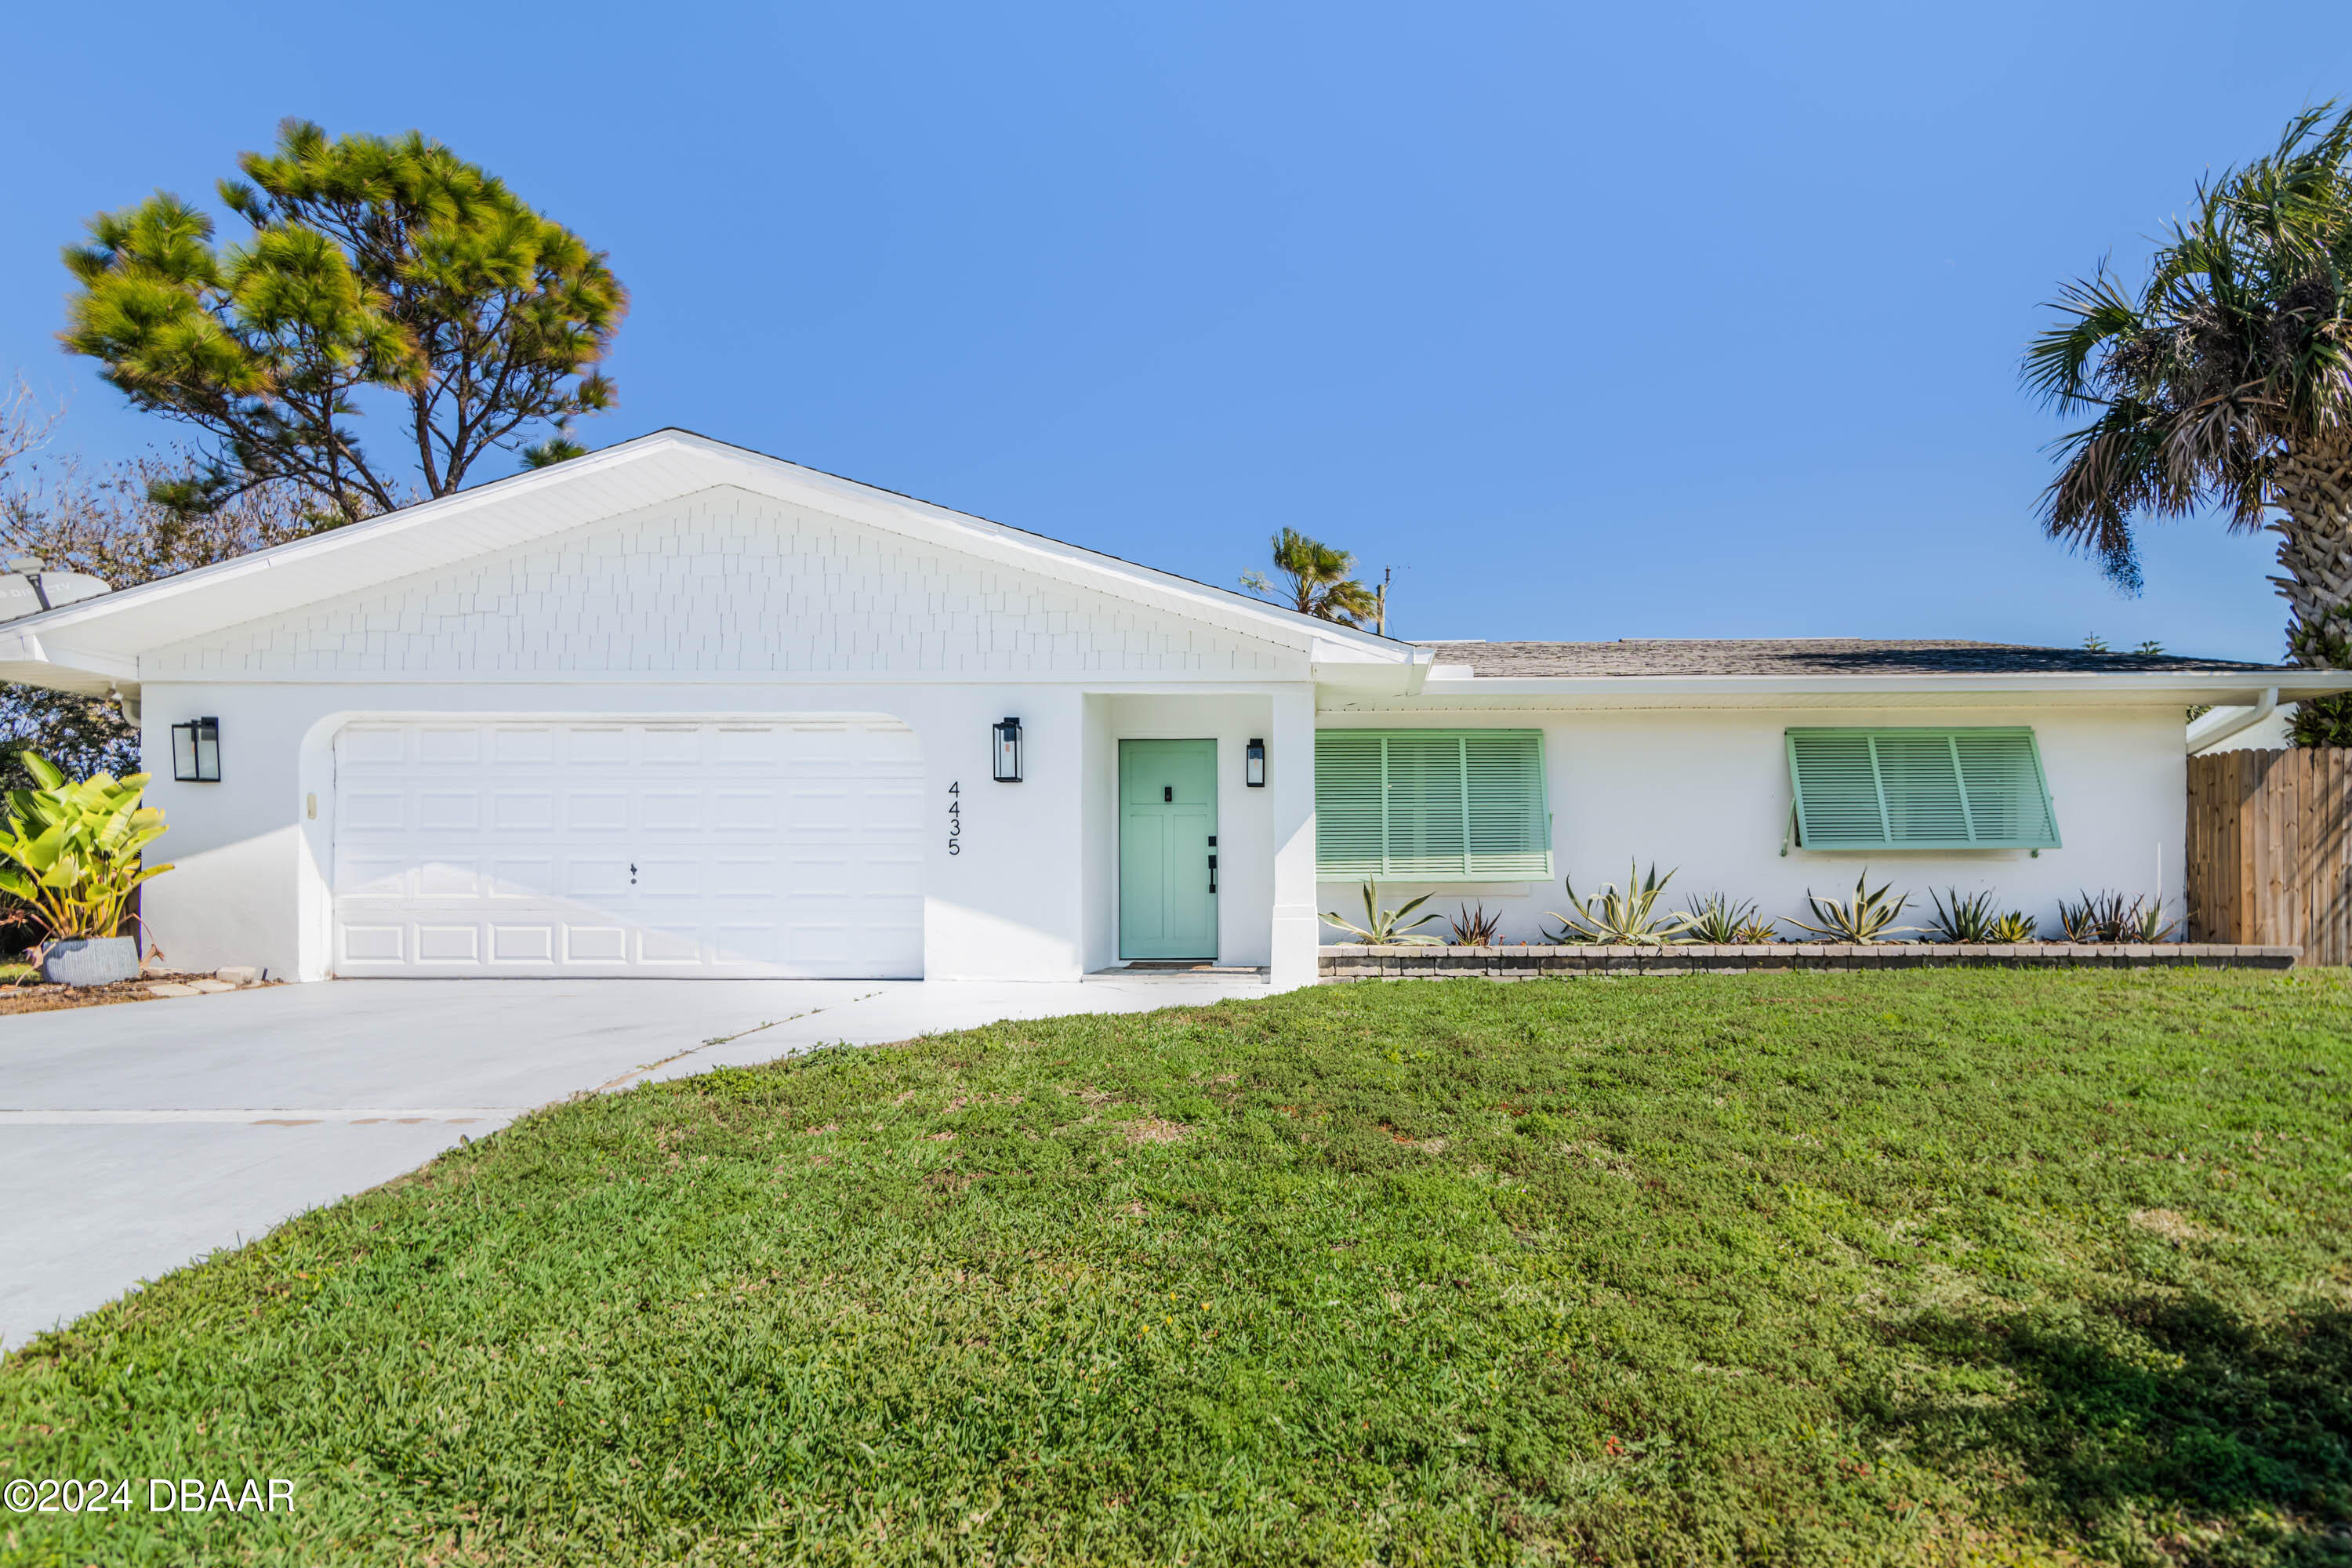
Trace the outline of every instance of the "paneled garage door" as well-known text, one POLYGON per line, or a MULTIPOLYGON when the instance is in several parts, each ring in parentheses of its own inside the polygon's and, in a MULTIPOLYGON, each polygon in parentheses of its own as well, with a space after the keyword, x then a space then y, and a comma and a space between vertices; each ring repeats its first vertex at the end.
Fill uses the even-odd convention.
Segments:
POLYGON ((335 973, 346 975, 612 975, 743 977, 917 977, 922 969, 920 763, 915 735, 886 720, 728 724, 646 722, 352 723, 337 736, 333 874, 335 973))

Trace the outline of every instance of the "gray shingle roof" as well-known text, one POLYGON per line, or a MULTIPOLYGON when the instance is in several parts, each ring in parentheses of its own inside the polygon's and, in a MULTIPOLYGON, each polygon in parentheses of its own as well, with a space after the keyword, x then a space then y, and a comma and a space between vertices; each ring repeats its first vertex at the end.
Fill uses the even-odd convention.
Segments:
POLYGON ((1604 642, 1443 642, 1420 644, 1433 649, 1438 665, 1467 665, 1478 677, 1891 676, 2078 673, 2211 673, 2278 671, 2284 667, 2132 653, 2113 653, 1961 640, 1882 640, 1832 638, 1753 639, 1687 639, 1638 638, 1604 642))

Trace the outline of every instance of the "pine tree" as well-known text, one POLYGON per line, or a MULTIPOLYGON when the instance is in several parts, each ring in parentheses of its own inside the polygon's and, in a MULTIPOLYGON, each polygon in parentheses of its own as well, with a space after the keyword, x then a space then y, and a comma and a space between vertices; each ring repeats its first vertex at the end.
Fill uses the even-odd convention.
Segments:
POLYGON ((244 244, 215 245, 214 219, 169 193, 89 221, 90 242, 64 253, 79 287, 69 301, 66 348, 100 361, 103 377, 140 405, 194 427, 211 439, 199 471, 156 491, 156 500, 186 510, 214 508, 258 486, 292 485, 314 499, 327 521, 347 521, 460 488, 487 453, 506 448, 539 463, 577 454, 567 422, 613 405, 614 385, 598 368, 626 308, 626 294, 599 251, 520 201, 498 179, 424 135, 328 137, 316 124, 286 121, 274 153, 241 155, 242 181, 222 181, 220 198, 253 232, 244 244), (390 400, 405 466, 363 445, 357 422, 369 400, 390 400))

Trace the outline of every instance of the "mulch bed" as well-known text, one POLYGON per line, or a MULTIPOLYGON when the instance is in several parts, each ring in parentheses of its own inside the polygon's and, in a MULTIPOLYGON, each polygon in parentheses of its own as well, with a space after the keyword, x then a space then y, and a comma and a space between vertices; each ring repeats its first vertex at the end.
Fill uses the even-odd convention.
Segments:
POLYGON ((210 981, 215 977, 209 973, 176 973, 151 972, 132 980, 97 986, 77 987, 31 981, 0 988, 0 1015, 27 1013, 123 1003, 171 999, 155 995, 149 988, 157 983, 210 981))

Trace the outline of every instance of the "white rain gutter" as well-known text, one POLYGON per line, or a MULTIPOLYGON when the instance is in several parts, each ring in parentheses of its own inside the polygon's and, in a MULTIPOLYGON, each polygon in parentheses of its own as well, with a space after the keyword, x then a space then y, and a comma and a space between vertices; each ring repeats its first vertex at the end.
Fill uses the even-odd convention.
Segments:
POLYGON ((2194 755, 2252 727, 2271 716, 2278 705, 2279 687, 2273 686, 2263 689, 2256 703, 2250 708, 2228 707, 2215 709, 2189 726, 2186 732, 2186 752, 2194 755))

